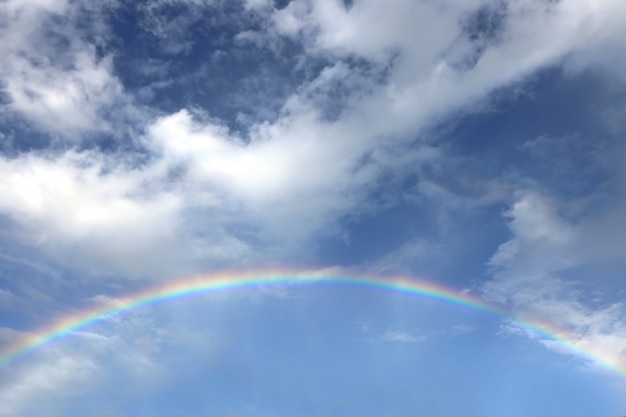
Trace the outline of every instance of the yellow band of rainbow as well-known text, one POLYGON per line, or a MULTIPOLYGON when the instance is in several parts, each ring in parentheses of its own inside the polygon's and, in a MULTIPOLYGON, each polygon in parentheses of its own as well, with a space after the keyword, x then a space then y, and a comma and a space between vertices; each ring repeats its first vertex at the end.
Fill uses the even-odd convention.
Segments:
POLYGON ((198 295, 267 288, 271 286, 310 286, 322 283, 329 285, 362 287, 402 294, 482 312, 513 321, 544 339, 559 345, 559 348, 603 366, 626 380, 626 366, 606 353, 599 347, 579 346, 574 335, 545 322, 524 320, 512 316, 504 309, 466 292, 457 291, 429 281, 405 277, 385 277, 362 275, 354 276, 326 271, 273 270, 264 272, 228 273, 198 276, 182 280, 169 281, 129 296, 117 299, 114 305, 98 306, 61 318, 21 339, 0 351, 0 368, 5 367, 20 357, 97 323, 140 308, 164 302, 188 298, 198 295))

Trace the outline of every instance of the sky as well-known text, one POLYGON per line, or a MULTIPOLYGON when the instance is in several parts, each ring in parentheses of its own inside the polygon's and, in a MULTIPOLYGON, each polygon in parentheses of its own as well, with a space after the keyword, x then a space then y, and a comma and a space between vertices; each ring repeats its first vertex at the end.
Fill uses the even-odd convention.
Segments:
POLYGON ((626 4, 621 0, 266 0, 4 0, 0 6, 0 417, 153 417, 414 416, 523 417, 621 417, 626 415, 626 276, 626 4), (230 277, 231 287, 124 309, 139 294, 218 276, 230 277), (408 294, 391 285, 399 277, 439 288, 447 298, 408 294), (237 283, 276 274, 283 278, 273 283, 236 289, 237 283), (77 328, 88 313, 110 308, 120 312, 77 328), (70 323, 61 337, 48 341, 53 323, 70 323), (33 337, 43 342, 20 355, 15 348, 33 337), (297 276, 317 277, 312 285, 298 285, 297 276), (377 281, 377 286, 358 285, 360 279, 377 281), (353 277, 352 285, 342 285, 340 277, 353 277))

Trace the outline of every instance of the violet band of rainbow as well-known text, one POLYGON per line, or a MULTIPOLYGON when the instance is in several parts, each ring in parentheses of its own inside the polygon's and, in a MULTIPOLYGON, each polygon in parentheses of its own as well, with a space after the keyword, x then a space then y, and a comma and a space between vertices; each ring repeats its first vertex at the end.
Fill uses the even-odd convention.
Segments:
POLYGON ((197 295, 259 289, 273 285, 300 286, 310 286, 322 283, 329 285, 362 287, 406 295, 497 316, 514 322, 553 344, 558 344, 560 349, 589 360, 606 368, 626 380, 626 365, 605 352, 600 347, 580 345, 575 335, 546 322, 532 321, 514 317, 504 309, 463 291, 457 291, 429 281, 406 277, 383 277, 359 274, 354 276, 326 271, 273 270, 264 272, 228 273, 198 276, 182 280, 169 281, 125 297, 116 299, 115 305, 97 306, 59 319, 28 335, 0 351, 0 368, 5 367, 26 354, 40 349, 58 340, 103 321, 145 307, 165 302, 189 298, 197 295))

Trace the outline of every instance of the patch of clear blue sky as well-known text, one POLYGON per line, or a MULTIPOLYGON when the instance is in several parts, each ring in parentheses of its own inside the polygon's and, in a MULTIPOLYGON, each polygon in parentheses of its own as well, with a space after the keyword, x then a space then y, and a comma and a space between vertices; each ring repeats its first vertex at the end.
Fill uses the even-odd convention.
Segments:
MULTIPOLYGON (((134 416, 170 415, 191 416, 203 413, 248 416, 306 415, 333 416, 344 413, 363 416, 398 415, 420 415, 447 416, 461 413, 469 417, 529 416, 548 417, 564 414, 575 417, 614 415, 620 409, 614 390, 606 380, 576 367, 577 360, 560 356, 535 343, 513 335, 497 335, 499 319, 479 313, 451 309, 404 296, 362 289, 311 288, 292 291, 288 297, 238 295, 232 298, 207 297, 164 305, 139 313, 157 326, 194 334, 194 343, 166 344, 153 354, 154 362, 167 368, 167 379, 139 386, 128 370, 115 363, 115 352, 97 362, 110 372, 98 391, 108 393, 100 411, 116 415, 132 408, 134 416), (392 342, 383 338, 391 330, 425 338, 414 342, 392 342), (450 329, 459 324, 473 326, 467 333, 453 334, 450 329)), ((93 403, 100 404, 100 396, 92 393, 65 406, 63 411, 93 415, 93 403)), ((95 330, 107 334, 106 327, 116 325, 104 325, 95 330)))
POLYGON ((132 2, 112 11, 108 18, 114 31, 110 43, 103 47, 104 51, 114 53, 114 69, 128 90, 138 94, 139 100, 163 112, 174 112, 184 107, 198 107, 227 124, 233 130, 243 127, 237 123, 237 113, 243 113, 252 117, 273 118, 285 99, 302 81, 315 75, 323 68, 323 62, 295 70, 302 53, 302 44, 286 39, 279 39, 271 46, 256 47, 253 42, 237 40, 236 35, 244 31, 261 32, 267 23, 254 13, 245 12, 241 2, 220 2, 200 8, 190 3, 166 3, 146 11, 145 4, 132 2))
POLYGON ((372 201, 383 200, 382 209, 354 216, 346 216, 343 223, 347 237, 328 237, 318 245, 320 258, 341 265, 358 265, 379 257, 415 239, 424 239, 434 242, 444 242, 454 263, 422 262, 422 273, 436 273, 439 278, 452 283, 479 277, 485 271, 485 264, 500 244, 506 240, 509 232, 502 216, 510 201, 506 198, 473 210, 457 210, 450 214, 436 201, 415 197, 417 184, 422 179, 433 181, 458 196, 476 197, 476 185, 492 180, 508 184, 512 189, 534 187, 562 198, 578 198, 609 190, 617 185, 611 177, 613 170, 598 160, 598 154, 612 147, 619 153, 620 139, 608 130, 604 116, 605 109, 624 98, 619 94, 611 92, 599 73, 567 73, 558 65, 535 74, 519 84, 496 91, 487 105, 475 113, 465 113, 449 119, 430 133, 449 158, 402 174, 402 180, 384 181, 371 197, 372 201), (441 216, 449 223, 447 232, 442 230, 441 216), (445 236, 451 229, 462 233, 445 236))

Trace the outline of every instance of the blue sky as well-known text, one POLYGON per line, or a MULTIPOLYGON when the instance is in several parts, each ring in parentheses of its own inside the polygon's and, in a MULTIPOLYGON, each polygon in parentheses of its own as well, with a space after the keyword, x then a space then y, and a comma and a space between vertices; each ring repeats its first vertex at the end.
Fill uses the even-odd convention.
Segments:
MULTIPOLYGON (((531 317, 573 334, 579 343, 626 367, 626 181, 625 5, 619 0, 423 0, 320 0, 154 0, 150 1, 6 0, 0 8, 0 350, 58 318, 114 301, 139 290, 199 274, 279 268, 343 271, 352 275, 412 276, 471 293, 519 317, 531 317)), ((45 347, 0 370, 0 417, 84 415, 89 416, 415 416, 621 416, 626 414, 626 379, 585 357, 570 354, 508 320, 381 291, 287 287, 179 301, 132 312, 45 347)))

